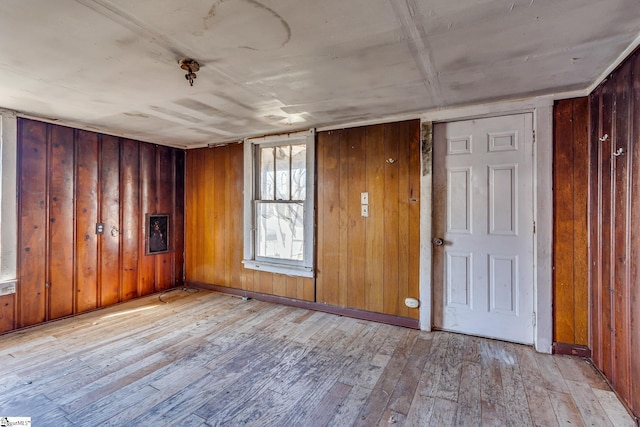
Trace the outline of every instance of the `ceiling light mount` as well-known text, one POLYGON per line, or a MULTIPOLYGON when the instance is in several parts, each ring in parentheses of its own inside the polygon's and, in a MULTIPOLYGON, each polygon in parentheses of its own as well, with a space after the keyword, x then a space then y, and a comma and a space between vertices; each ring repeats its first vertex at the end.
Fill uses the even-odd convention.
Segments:
POLYGON ((180 67, 184 70, 188 72, 185 75, 185 79, 189 81, 190 86, 193 86, 194 79, 197 77, 195 72, 199 71, 200 67, 199 63, 193 59, 188 58, 184 58, 179 61, 180 67))

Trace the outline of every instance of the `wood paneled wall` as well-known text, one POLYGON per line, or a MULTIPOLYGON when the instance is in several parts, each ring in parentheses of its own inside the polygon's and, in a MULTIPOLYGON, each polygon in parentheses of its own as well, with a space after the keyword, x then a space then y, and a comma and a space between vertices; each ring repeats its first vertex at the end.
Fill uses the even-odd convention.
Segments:
POLYGON ((18 275, 17 294, 0 298, 2 312, 1 331, 24 327, 120 302, 182 284, 184 251, 184 151, 25 119, 18 121, 18 180, 19 186, 18 275), (145 213, 167 213, 171 215, 169 253, 145 256, 145 213), (105 224, 104 234, 96 235, 96 225, 99 221, 105 224))
POLYGON ((316 292, 317 302, 418 319, 418 309, 408 309, 403 302, 408 297, 419 298, 419 274, 420 122, 411 121, 318 133, 317 149, 317 267, 316 292), (361 192, 369 192, 369 217, 361 217, 361 192))
POLYGON ((587 224, 588 188, 589 158, 589 130, 588 97, 583 98, 558 101, 554 107, 554 169, 553 201, 554 223, 553 258, 554 315, 554 341, 566 344, 588 346, 588 266, 588 228, 587 224))
POLYGON ((317 279, 305 279, 244 269, 242 264, 243 250, 243 148, 241 144, 187 151, 186 228, 186 277, 188 281, 210 284, 398 316, 418 319, 418 309, 407 309, 403 302, 406 297, 419 298, 419 183, 420 179, 419 120, 399 123, 319 133, 316 152, 317 166, 317 228, 316 239, 317 279), (370 217, 361 217, 360 193, 368 190, 370 217))
POLYGON ((589 203, 591 284, 591 318, 590 341, 594 362, 602 370, 621 396, 632 408, 636 415, 640 415, 640 319, 640 53, 635 53, 589 96, 590 108, 590 199, 589 203))
POLYGON ((315 301, 314 280, 246 269, 242 265, 244 240, 243 219, 244 156, 242 144, 231 144, 225 146, 192 150, 187 151, 186 196, 186 281, 221 286, 309 301, 315 301))

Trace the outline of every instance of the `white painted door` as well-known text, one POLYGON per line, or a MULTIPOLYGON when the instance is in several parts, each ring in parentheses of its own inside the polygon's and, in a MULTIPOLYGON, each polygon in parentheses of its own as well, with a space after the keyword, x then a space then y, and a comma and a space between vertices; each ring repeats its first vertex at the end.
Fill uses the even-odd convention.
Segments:
POLYGON ((433 220, 434 300, 434 326, 440 329, 528 344, 534 343, 534 291, 533 154, 532 114, 514 115, 438 124, 434 128, 434 216, 433 220))

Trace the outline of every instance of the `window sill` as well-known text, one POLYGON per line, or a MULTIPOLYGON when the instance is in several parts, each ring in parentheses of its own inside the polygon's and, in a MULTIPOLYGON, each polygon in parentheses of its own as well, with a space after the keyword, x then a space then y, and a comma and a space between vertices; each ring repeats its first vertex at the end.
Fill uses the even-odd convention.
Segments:
POLYGON ((245 268, 255 270, 281 274, 292 276, 296 276, 310 278, 314 278, 314 272, 311 267, 297 266, 282 264, 263 262, 265 261, 243 260, 242 262, 245 268))

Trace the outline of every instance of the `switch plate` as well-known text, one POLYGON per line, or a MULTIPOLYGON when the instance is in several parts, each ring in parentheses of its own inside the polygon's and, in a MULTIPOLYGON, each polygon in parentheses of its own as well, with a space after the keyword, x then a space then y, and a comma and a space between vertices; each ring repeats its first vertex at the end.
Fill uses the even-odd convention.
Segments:
POLYGON ((96 234, 104 234, 104 223, 96 223, 96 234))
POLYGON ((368 205, 369 203, 369 197, 368 192, 362 192, 361 195, 361 204, 364 205, 368 205))
POLYGON ((361 206, 361 216, 364 217, 369 217, 369 206, 364 204, 362 205, 361 206))

